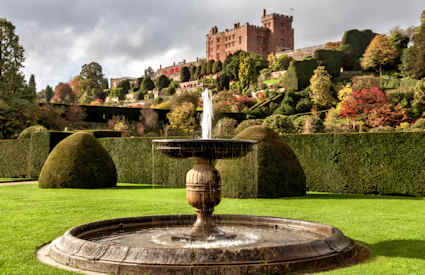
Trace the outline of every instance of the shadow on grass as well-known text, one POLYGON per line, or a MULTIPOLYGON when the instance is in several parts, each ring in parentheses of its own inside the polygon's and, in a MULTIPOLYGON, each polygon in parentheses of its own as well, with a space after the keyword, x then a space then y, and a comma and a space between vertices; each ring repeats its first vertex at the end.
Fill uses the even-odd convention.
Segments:
POLYGON ((295 197, 286 197, 281 199, 337 199, 335 200, 342 199, 370 199, 397 200, 423 200, 423 197, 406 196, 400 195, 396 195, 392 196, 388 195, 382 195, 364 194, 366 195, 358 194, 346 194, 326 193, 308 193, 307 195, 303 197, 299 196, 295 197))
POLYGON ((366 244, 372 251, 372 258, 375 258, 376 256, 395 257, 407 258, 425 260, 425 240, 417 240, 409 239, 407 240, 393 240, 385 241, 374 244, 366 244))

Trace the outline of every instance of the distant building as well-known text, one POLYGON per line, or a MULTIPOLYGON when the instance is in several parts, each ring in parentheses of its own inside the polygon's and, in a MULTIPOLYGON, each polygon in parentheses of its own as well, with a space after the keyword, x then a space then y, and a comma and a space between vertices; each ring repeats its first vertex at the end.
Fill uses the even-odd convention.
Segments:
POLYGON ((196 61, 186 62, 186 60, 180 61, 182 62, 174 63, 173 65, 165 67, 160 66, 160 68, 156 71, 155 76, 155 77, 159 77, 160 75, 164 75, 170 78, 171 79, 179 81, 180 79, 180 72, 181 68, 185 67, 195 66, 199 66, 200 64, 204 59, 198 58, 197 57, 196 61))
POLYGON ((241 26, 240 23, 235 23, 233 29, 229 30, 227 29, 223 32, 218 32, 218 26, 212 27, 206 37, 206 56, 207 60, 220 60, 223 62, 228 55, 239 50, 256 53, 267 57, 270 53, 275 54, 275 53, 294 49, 294 30, 292 27, 293 17, 275 13, 267 14, 264 8, 262 19, 262 26, 251 25, 247 23, 241 26))
POLYGON ((122 77, 118 78, 111 78, 110 81, 110 89, 117 88, 120 82, 127 80, 129 80, 131 88, 132 87, 136 87, 138 79, 133 77, 122 77))

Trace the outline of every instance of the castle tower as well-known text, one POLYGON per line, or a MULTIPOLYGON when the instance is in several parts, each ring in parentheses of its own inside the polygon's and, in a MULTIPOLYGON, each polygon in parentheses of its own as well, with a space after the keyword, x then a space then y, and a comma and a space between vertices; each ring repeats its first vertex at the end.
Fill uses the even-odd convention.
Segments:
POLYGON ((267 14, 266 9, 264 9, 262 19, 261 17, 262 26, 270 30, 270 34, 268 44, 268 52, 274 53, 281 51, 294 49, 294 30, 292 27, 293 17, 275 13, 267 14))

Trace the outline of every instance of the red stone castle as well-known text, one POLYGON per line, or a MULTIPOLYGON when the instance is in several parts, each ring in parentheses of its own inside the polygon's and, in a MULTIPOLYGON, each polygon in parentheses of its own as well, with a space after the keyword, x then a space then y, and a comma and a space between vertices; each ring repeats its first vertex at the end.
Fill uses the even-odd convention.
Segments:
POLYGON ((206 37, 206 56, 207 60, 220 60, 223 62, 228 55, 239 50, 256 53, 267 57, 270 53, 275 54, 282 51, 294 49, 294 30, 292 27, 293 17, 274 13, 268 15, 264 9, 261 20, 262 26, 255 26, 248 23, 242 26, 238 23, 234 24, 234 28, 230 30, 227 29, 223 32, 218 32, 217 26, 212 27, 206 37))

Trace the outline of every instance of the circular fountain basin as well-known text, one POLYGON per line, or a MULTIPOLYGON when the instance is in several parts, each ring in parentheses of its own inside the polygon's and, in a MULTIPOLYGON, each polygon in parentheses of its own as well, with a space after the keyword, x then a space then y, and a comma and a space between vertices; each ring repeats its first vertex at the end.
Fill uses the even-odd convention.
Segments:
POLYGON ((334 265, 342 259, 353 256, 354 242, 337 229, 332 226, 305 221, 280 218, 237 215, 214 215, 215 222, 221 230, 238 236, 233 240, 209 240, 201 242, 177 241, 171 240, 171 236, 189 231, 196 218, 195 215, 165 215, 136 217, 107 220, 81 225, 68 230, 65 234, 52 242, 47 249, 47 256, 57 263, 85 270, 108 273, 125 274, 271 274, 305 269, 312 266, 334 265))
POLYGON ((208 159, 236 158, 244 155, 250 151, 252 147, 258 141, 252 140, 243 140, 221 139, 158 139, 151 142, 156 145, 155 149, 173 158, 185 158, 198 157, 208 159))

